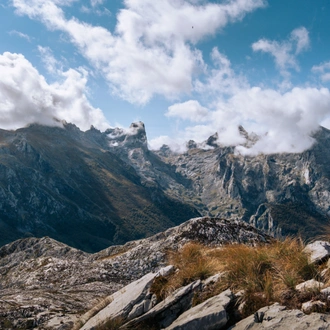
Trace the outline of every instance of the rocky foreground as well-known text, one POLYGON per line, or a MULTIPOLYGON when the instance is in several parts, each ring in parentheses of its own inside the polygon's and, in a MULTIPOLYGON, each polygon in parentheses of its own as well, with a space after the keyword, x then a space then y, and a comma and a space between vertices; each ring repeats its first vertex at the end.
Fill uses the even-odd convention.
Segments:
MULTIPOLYGON (((271 243, 274 239, 244 222, 205 217, 192 219, 183 224, 149 238, 130 242, 121 246, 113 246, 94 254, 89 254, 75 249, 49 238, 28 238, 16 241, 0 248, 0 329, 100 329, 230 329, 322 329, 330 329, 330 316, 324 313, 310 313, 314 311, 323 312, 327 310, 325 301, 309 300, 299 309, 289 309, 278 304, 262 308, 256 313, 238 322, 239 298, 242 293, 227 289, 198 303, 195 298, 213 290, 213 286, 221 279, 221 273, 202 279, 197 279, 173 291, 164 300, 158 297, 153 288, 155 282, 176 272, 176 268, 168 263, 168 251, 178 251, 187 243, 193 241, 207 246, 218 247, 240 243, 252 246, 271 243)), ((330 244, 320 242, 308 246, 306 251, 310 256, 310 263, 324 263, 324 272, 328 269, 325 262, 330 253, 330 244)), ((330 290, 320 281, 312 280, 296 287, 295 291, 314 290, 321 290, 325 298, 330 290)))

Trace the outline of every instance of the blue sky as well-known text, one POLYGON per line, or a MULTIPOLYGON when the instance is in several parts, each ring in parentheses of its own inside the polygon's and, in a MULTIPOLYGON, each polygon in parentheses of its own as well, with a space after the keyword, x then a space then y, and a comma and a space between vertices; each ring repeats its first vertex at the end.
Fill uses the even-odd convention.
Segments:
POLYGON ((239 152, 245 154, 276 152, 299 152, 311 146, 313 142, 310 136, 321 125, 330 128, 330 5, 328 0, 232 0, 224 1, 178 0, 3 0, 0 6, 1 28, 0 35, 0 128, 14 129, 33 122, 54 125, 54 117, 75 123, 84 131, 92 124, 102 130, 109 126, 129 126, 132 121, 140 120, 145 123, 151 147, 156 148, 165 143, 181 151, 188 139, 201 141, 217 131, 220 144, 235 145, 244 142, 236 129, 241 124, 250 132, 256 132, 261 138, 252 150, 240 147, 239 152))

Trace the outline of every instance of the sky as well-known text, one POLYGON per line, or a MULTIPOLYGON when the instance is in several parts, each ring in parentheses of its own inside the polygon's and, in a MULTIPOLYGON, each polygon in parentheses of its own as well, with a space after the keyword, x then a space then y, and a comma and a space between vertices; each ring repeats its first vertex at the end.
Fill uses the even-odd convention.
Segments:
POLYGON ((0 0, 0 128, 15 129, 36 122, 47 125, 59 125, 59 119, 74 123, 84 131, 93 125, 102 131, 109 127, 128 127, 134 121, 144 121, 150 148, 156 149, 167 143, 174 150, 183 151, 188 140, 200 142, 217 132, 219 144, 236 146, 245 142, 237 129, 240 124, 250 133, 255 132, 260 138, 250 150, 240 145, 236 152, 246 155, 281 152, 303 152, 315 142, 311 136, 321 125, 330 129, 330 2, 326 0, 67 0, 0 0))

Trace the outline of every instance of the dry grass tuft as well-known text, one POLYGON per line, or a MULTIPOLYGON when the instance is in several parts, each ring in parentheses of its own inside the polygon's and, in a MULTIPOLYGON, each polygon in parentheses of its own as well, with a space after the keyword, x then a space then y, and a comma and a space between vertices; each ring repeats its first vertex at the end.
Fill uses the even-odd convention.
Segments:
POLYGON ((170 252, 168 257, 169 263, 175 266, 179 270, 171 279, 171 283, 174 287, 178 287, 186 285, 198 279, 204 280, 215 273, 216 269, 215 265, 212 259, 208 255, 209 248, 206 247, 198 243, 187 243, 180 251, 176 252, 170 252))
POLYGON ((159 300, 163 299, 171 292, 180 287, 198 279, 202 280, 216 273, 222 272, 223 274, 220 281, 212 287, 212 292, 200 293, 195 296, 196 303, 229 288, 235 292, 242 291, 243 293, 238 303, 243 303, 242 312, 243 316, 249 315, 262 307, 274 302, 279 302, 285 305, 293 305, 297 307, 309 297, 313 297, 319 293, 299 294, 295 291, 295 286, 300 283, 319 276, 318 266, 309 263, 308 256, 303 251, 304 245, 300 239, 287 238, 283 241, 275 241, 271 244, 254 247, 240 244, 228 245, 221 248, 209 248, 197 243, 188 243, 181 250, 169 252, 167 260, 177 268, 177 272, 169 277, 165 278, 158 278, 153 285, 153 289, 159 300))
MULTIPOLYGON (((236 245, 228 246, 217 252, 219 260, 223 265, 223 270, 226 273, 220 285, 223 289, 230 288, 235 291, 244 290, 241 300, 244 304, 242 311, 243 315, 248 315, 260 308, 276 301, 284 304, 288 303, 285 298, 287 292, 294 292, 295 286, 300 283, 316 277, 318 273, 316 265, 309 264, 308 257, 303 251, 304 247, 303 243, 298 239, 287 238, 283 241, 277 241, 271 244, 257 247, 253 247, 241 245, 236 245)), ((300 302, 300 298, 296 303, 300 302)))

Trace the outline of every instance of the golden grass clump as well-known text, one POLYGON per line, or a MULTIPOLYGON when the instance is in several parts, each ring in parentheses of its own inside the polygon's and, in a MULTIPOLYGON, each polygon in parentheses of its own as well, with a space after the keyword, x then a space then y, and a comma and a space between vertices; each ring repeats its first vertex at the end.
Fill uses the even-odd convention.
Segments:
POLYGON ((227 246, 216 252, 219 261, 225 274, 220 284, 221 288, 230 288, 235 291, 243 290, 243 293, 241 300, 245 302, 242 314, 247 315, 260 308, 276 301, 281 303, 286 304, 286 297, 292 299, 292 295, 288 295, 288 291, 294 291, 297 284, 316 277, 318 272, 315 264, 309 264, 308 255, 303 252, 304 246, 301 241, 297 239, 288 238, 283 241, 277 241, 270 244, 256 247, 241 245, 233 245, 227 246))
POLYGON ((169 252, 169 263, 175 266, 178 270, 174 277, 176 283, 171 283, 180 286, 187 285, 193 281, 199 279, 203 280, 215 273, 216 269, 212 259, 208 255, 209 248, 208 248, 198 243, 189 242, 180 251, 176 252, 169 252))
POLYGON ((221 279, 212 291, 213 296, 229 288, 234 292, 243 291, 240 302, 244 302, 242 311, 242 315, 247 315, 262 307, 274 302, 278 302, 287 305, 295 301, 296 308, 302 300, 308 299, 299 295, 295 290, 295 285, 318 276, 318 266, 309 263, 308 255, 303 252, 304 245, 300 239, 287 238, 283 241, 275 241, 270 244, 251 246, 240 244, 227 245, 219 248, 206 247, 198 243, 187 243, 181 250, 169 252, 168 257, 168 262, 176 267, 177 271, 172 275, 166 278, 158 278, 153 285, 153 289, 159 300, 163 299, 171 292, 198 279, 202 280, 216 273, 222 273, 221 279))

